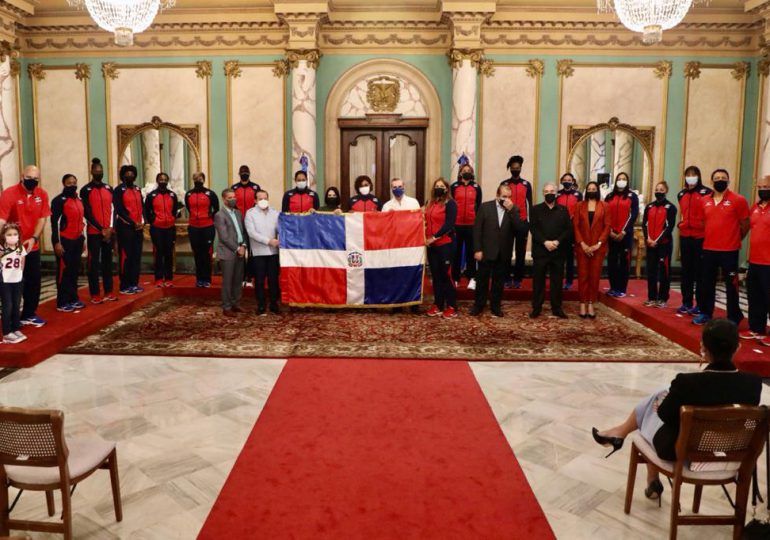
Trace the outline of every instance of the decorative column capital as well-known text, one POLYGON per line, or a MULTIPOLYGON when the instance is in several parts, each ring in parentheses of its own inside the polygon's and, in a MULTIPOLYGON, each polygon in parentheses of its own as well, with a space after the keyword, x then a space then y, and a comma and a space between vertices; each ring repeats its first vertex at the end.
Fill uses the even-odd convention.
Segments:
POLYGON ((10 61, 10 73, 12 77, 16 78, 20 75, 21 69, 21 64, 17 59, 16 61, 15 59, 10 61))
POLYGON ((734 79, 739 81, 745 79, 749 76, 750 72, 751 66, 749 62, 738 62, 733 65, 733 68, 731 74, 734 79))
POLYGON ((574 65, 574 61, 570 59, 562 59, 557 61, 557 73, 559 77, 564 78, 569 78, 573 75, 575 70, 574 65))
POLYGON ((91 73, 91 68, 89 64, 81 63, 75 63, 75 78, 80 81, 84 81, 90 79, 91 73))
POLYGON ((494 66, 492 61, 485 58, 483 49, 460 49, 452 48, 447 54, 450 66, 453 68, 460 68, 465 60, 470 61, 472 67, 476 68, 479 73, 485 76, 491 76, 494 72, 494 66))
POLYGON ((212 62, 203 60, 205 61, 200 61, 196 62, 196 76, 201 79, 211 78, 212 72, 212 62))
POLYGON ((318 49, 294 49, 292 50, 287 50, 287 56, 286 61, 289 68, 293 69, 297 67, 300 61, 306 61, 308 68, 317 69, 320 61, 321 55, 318 49))
POLYGON ((543 77, 545 70, 545 65, 543 61, 539 59, 532 59, 527 62, 527 66, 525 69, 528 77, 533 78, 543 77))
POLYGON ((116 64, 112 62, 102 63, 102 74, 104 79, 116 80, 119 76, 119 72, 116 64))
POLYGON ((696 61, 686 62, 684 69, 684 74, 685 78, 691 80, 698 79, 701 73, 701 62, 696 61))
POLYGON ((760 76, 767 77, 770 75, 770 58, 764 58, 758 62, 758 73, 760 76))
POLYGON ((14 60, 18 58, 20 53, 19 50, 20 48, 17 40, 13 44, 7 40, 2 40, 0 43, 0 63, 4 62, 8 59, 14 60))
POLYGON ((655 76, 659 79, 666 79, 670 78, 673 72, 673 64, 671 61, 667 61, 659 61, 654 69, 655 76))
POLYGON ((224 62, 224 73, 227 78, 238 78, 242 75, 242 70, 240 66, 240 62, 237 60, 230 60, 224 62))
POLYGON ((289 27, 289 38, 288 49, 293 50, 308 50, 317 48, 320 23, 329 11, 328 1, 313 1, 298 3, 285 0, 276 0, 274 4, 274 12, 281 21, 289 27))
POLYGON ((30 79, 38 81, 45 79, 46 74, 44 68, 43 64, 37 63, 33 63, 28 65, 28 69, 27 69, 30 79))

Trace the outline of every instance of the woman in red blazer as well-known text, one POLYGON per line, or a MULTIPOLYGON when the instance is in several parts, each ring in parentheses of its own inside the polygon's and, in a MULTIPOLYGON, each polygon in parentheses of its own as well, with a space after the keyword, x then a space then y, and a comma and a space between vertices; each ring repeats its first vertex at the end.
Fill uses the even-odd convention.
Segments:
POLYGON ((598 291, 603 261, 607 251, 607 240, 610 230, 610 221, 606 203, 600 200, 600 193, 598 183, 593 181, 586 184, 585 199, 577 204, 573 221, 575 241, 575 249, 578 266, 578 275, 581 318, 595 318, 593 304, 598 298, 598 291))

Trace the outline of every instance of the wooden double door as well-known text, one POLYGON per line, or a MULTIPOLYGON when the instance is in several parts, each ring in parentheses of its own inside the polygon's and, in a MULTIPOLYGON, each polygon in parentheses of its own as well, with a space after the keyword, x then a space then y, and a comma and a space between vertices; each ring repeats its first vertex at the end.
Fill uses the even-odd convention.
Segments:
POLYGON ((340 189, 345 209, 350 197, 356 194, 354 183, 356 178, 361 175, 369 176, 373 181, 374 193, 382 202, 387 201, 391 196, 390 180, 398 177, 404 182, 406 194, 417 199, 422 206, 425 196, 425 148, 428 119, 422 118, 401 119, 392 117, 360 120, 356 119, 340 119, 341 153, 340 189))

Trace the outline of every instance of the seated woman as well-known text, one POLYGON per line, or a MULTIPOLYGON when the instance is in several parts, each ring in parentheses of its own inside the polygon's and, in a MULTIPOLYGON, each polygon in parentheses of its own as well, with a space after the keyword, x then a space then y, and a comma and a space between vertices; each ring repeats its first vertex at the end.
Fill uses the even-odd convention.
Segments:
MULTIPOLYGON (((701 342, 701 355, 708 364, 703 371, 678 374, 668 387, 655 392, 640 402, 623 424, 602 431, 592 428, 593 437, 598 444, 614 447, 607 457, 621 448, 627 435, 638 429, 642 437, 652 445, 662 460, 676 461, 675 445, 679 434, 680 410, 682 405, 701 406, 716 406, 734 404, 758 406, 762 387, 762 380, 759 376, 738 371, 732 362, 733 356, 738 348, 739 339, 736 325, 727 319, 713 319, 704 326, 701 342)), ((659 500, 664 488, 655 470, 648 466, 646 498, 659 500)))

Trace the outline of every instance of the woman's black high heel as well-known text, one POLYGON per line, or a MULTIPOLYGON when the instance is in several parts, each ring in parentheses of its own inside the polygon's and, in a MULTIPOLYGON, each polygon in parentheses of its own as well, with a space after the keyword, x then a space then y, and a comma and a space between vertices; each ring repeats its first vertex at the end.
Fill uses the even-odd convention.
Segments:
POLYGON ((657 499, 659 508, 661 507, 662 497, 662 493, 664 489, 663 484, 657 478, 652 481, 644 491, 645 495, 648 499, 655 500, 657 499))
POLYGON ((607 458, 622 448, 625 439, 618 437, 611 437, 603 436, 599 435, 598 429, 593 426, 592 431, 593 438, 596 442, 601 445, 611 445, 614 449, 604 458, 607 458))

